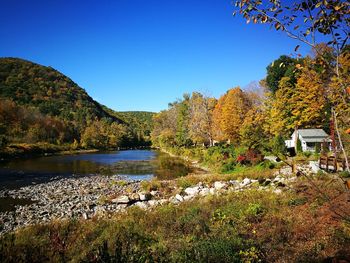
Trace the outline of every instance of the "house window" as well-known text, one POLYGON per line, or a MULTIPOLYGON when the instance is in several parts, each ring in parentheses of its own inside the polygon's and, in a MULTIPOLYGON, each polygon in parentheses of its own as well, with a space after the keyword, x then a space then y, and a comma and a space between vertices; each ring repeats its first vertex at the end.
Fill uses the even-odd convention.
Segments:
POLYGON ((314 150, 315 149, 316 143, 312 142, 307 142, 306 144, 308 149, 310 149, 314 150))

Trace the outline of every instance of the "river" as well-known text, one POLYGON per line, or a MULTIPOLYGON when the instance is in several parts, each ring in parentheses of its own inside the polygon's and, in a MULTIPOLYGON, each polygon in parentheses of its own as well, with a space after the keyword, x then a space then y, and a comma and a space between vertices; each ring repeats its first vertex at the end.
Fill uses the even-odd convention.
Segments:
POLYGON ((92 175, 124 175, 127 179, 148 180, 154 177, 161 179, 172 179, 177 177, 184 176, 193 171, 189 164, 178 158, 172 157, 167 154, 153 150, 126 150, 122 151, 116 151, 66 155, 47 156, 34 158, 18 159, 0 162, 0 189, 14 189, 28 185, 42 183, 66 177, 92 175))

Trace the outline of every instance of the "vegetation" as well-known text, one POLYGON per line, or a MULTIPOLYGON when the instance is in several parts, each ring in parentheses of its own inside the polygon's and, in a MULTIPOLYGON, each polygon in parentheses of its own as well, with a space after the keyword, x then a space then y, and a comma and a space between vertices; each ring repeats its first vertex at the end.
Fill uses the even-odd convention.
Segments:
POLYGON ((129 129, 131 134, 133 134, 133 141, 129 142, 136 146, 140 145, 141 146, 150 146, 151 142, 150 135, 153 128, 153 117, 155 113, 151 112, 141 111, 123 111, 125 112, 118 111, 114 111, 110 109, 105 106, 102 106, 107 112, 128 124, 129 129))
POLYGON ((129 209, 127 214, 116 215, 109 219, 107 217, 84 221, 75 220, 28 227, 2 237, 0 241, 0 262, 35 262, 48 260, 58 262, 207 262, 319 262, 335 258, 340 260, 347 258, 349 250, 349 226, 344 224, 304 182, 299 188, 299 194, 289 193, 282 195, 254 190, 228 194, 220 197, 211 196, 204 199, 199 199, 176 206, 169 204, 148 212, 143 211, 137 208, 129 209))
MULTIPOLYGON (((139 112, 117 113, 101 105, 92 99, 86 92, 70 79, 52 68, 43 66, 27 61, 15 58, 0 58, 0 150, 3 154, 22 153, 16 150, 19 144, 25 143, 34 145, 34 147, 26 147, 27 150, 40 147, 44 144, 55 145, 51 149, 61 150, 83 148, 94 148, 103 149, 144 145, 149 145, 149 136, 151 128, 151 119, 152 113, 139 112)), ((44 146, 43 150, 48 149, 44 146)))

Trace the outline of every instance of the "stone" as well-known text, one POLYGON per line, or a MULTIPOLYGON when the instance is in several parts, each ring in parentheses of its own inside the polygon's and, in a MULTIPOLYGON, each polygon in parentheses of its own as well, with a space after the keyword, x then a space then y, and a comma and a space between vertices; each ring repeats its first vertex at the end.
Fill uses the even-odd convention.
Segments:
POLYGON ((243 179, 243 181, 239 184, 243 187, 249 185, 251 182, 252 181, 248 178, 247 178, 243 179))
POLYGON ((183 202, 184 200, 184 199, 181 195, 177 194, 176 194, 175 198, 180 202, 183 202))
POLYGON ((159 192, 155 190, 154 190, 149 193, 153 196, 157 196, 159 192))
POLYGON ((275 189, 273 192, 277 194, 281 194, 282 192, 282 190, 280 189, 275 189))
POLYGON ((199 194, 202 196, 206 196, 210 194, 210 192, 209 188, 205 188, 201 189, 201 190, 199 194))
POLYGON ((183 197, 184 202, 185 201, 188 201, 192 199, 194 196, 187 195, 183 197))
POLYGON ((130 200, 133 201, 139 201, 140 199, 140 197, 138 193, 132 193, 130 196, 130 200))
POLYGON ((260 185, 264 184, 266 180, 265 178, 259 178, 258 181, 260 185))
POLYGON ((141 201, 147 201, 151 199, 152 197, 153 196, 149 193, 139 193, 140 202, 141 201))
POLYGON ((271 180, 270 179, 266 179, 262 184, 264 186, 269 186, 267 185, 271 184, 271 180))
POLYGON ((313 173, 317 174, 319 171, 322 171, 319 166, 319 165, 317 161, 310 161, 309 164, 309 166, 312 172, 313 173))
POLYGON ((227 186, 227 184, 223 182, 217 181, 214 183, 214 187, 216 190, 225 189, 227 186))
POLYGON ((122 204, 128 204, 130 201, 129 197, 125 195, 121 195, 123 196, 120 196, 116 198, 111 200, 113 203, 122 204))
POLYGON ((147 202, 137 202, 133 205, 140 207, 138 208, 144 209, 144 210, 148 208, 148 206, 147 202))
POLYGON ((150 207, 154 206, 158 205, 158 201, 156 200, 150 200, 146 202, 150 205, 148 206, 152 206, 150 207))
POLYGON ((188 195, 189 195, 193 196, 198 194, 199 192, 199 187, 197 186, 193 186, 195 187, 189 187, 184 190, 184 192, 188 195))
POLYGON ((83 213, 82 215, 84 220, 87 220, 88 218, 88 217, 87 213, 83 213))
POLYGON ((214 188, 210 188, 209 190, 210 194, 214 195, 216 193, 216 189, 214 188))

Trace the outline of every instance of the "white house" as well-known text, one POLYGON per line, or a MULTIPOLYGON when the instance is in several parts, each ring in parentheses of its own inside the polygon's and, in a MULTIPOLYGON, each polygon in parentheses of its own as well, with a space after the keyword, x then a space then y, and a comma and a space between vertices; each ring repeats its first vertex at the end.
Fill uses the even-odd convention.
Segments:
POLYGON ((299 138, 301 142, 302 149, 303 153, 305 151, 312 151, 312 152, 316 150, 316 145, 318 144, 320 150, 323 142, 326 142, 329 148, 330 148, 331 144, 330 143, 331 141, 328 134, 322 129, 299 129, 296 131, 294 131, 291 137, 291 140, 287 140, 285 141, 287 148, 296 148, 297 138, 299 138))

